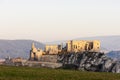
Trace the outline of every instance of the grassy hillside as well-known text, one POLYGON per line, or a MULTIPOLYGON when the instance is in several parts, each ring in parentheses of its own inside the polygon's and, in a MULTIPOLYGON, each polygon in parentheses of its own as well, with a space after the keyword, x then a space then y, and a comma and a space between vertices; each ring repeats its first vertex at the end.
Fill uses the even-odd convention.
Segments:
POLYGON ((35 68, 21 67, 12 67, 4 66, 0 66, 0 80, 120 80, 120 74, 107 73, 103 73, 89 72, 84 72, 68 70, 54 69, 39 68, 35 68))

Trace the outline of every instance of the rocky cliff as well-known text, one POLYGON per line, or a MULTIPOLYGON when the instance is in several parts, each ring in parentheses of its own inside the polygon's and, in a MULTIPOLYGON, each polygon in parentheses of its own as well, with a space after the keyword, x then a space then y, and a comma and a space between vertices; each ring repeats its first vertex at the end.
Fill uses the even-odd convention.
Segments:
POLYGON ((60 54, 58 57, 58 61, 62 63, 63 63, 63 67, 69 67, 74 68, 80 70, 92 71, 99 72, 107 72, 120 73, 120 63, 119 61, 115 61, 112 59, 108 57, 103 53, 99 52, 82 52, 84 53, 80 53, 74 54, 76 53, 64 54, 60 54))

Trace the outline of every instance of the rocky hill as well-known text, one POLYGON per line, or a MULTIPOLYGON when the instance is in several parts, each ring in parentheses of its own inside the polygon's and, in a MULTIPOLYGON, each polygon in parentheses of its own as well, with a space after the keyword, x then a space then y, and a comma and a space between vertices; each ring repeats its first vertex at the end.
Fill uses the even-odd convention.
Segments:
POLYGON ((120 62, 111 58, 107 57, 104 53, 98 52, 84 52, 80 53, 76 53, 78 54, 73 53, 67 54, 63 54, 59 55, 58 60, 59 62, 63 63, 63 67, 68 69, 69 68, 75 69, 88 71, 92 71, 97 72, 95 71, 100 72, 107 72, 120 73, 120 62))
POLYGON ((31 44, 34 42, 37 48, 42 48, 43 49, 44 48, 44 44, 36 41, 30 40, 0 40, 0 58, 5 58, 6 56, 15 57, 19 57, 28 58, 29 56, 30 51, 31 47, 31 44))

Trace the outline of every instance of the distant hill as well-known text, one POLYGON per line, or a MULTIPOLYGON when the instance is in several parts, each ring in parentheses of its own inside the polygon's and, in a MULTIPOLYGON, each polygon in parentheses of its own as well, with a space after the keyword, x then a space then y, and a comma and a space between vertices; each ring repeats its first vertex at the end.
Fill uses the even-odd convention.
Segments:
POLYGON ((36 41, 30 40, 0 40, 0 58, 5 58, 7 56, 14 57, 18 57, 29 58, 30 51, 31 47, 31 45, 34 41, 36 47, 38 48, 42 48, 43 49, 44 48, 44 44, 36 41))
POLYGON ((107 52, 107 56, 111 57, 111 58, 120 60, 120 51, 112 51, 108 53, 107 52))
MULTIPOLYGON (((28 58, 29 56, 30 51, 32 42, 34 42, 36 47, 39 48, 45 49, 44 48, 45 45, 42 43, 36 41, 30 40, 0 40, 0 58, 5 58, 7 56, 15 57, 19 57, 28 58)), ((100 40, 101 42, 101 49, 104 51, 120 51, 120 36, 100 36, 98 37, 92 37, 82 38, 72 39, 75 40, 100 40)), ((64 42, 68 41, 66 40, 62 41, 58 41, 46 43, 47 44, 59 44, 63 42, 64 42)))

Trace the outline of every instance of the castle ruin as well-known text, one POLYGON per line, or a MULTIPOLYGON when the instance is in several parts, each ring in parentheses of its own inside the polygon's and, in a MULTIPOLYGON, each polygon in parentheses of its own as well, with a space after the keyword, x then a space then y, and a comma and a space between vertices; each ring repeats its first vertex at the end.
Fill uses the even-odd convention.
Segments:
POLYGON ((44 51, 41 49, 37 49, 34 44, 35 43, 32 43, 32 47, 30 53, 30 60, 34 60, 32 61, 36 60, 34 61, 39 61, 42 56, 45 55, 55 55, 63 53, 68 53, 66 54, 71 53, 86 52, 84 51, 91 52, 99 52, 100 50, 100 41, 96 40, 91 41, 83 40, 71 40, 66 42, 66 46, 64 47, 61 45, 47 45, 45 46, 45 50, 44 51))
POLYGON ((30 52, 30 60, 37 61, 39 61, 41 56, 45 53, 41 50, 43 49, 37 49, 34 44, 33 42, 32 45, 30 52))
POLYGON ((74 53, 79 52, 89 51, 92 52, 99 52, 100 50, 100 41, 96 40, 92 41, 80 40, 81 41, 77 40, 70 40, 72 41, 68 41, 66 45, 67 49, 67 52, 76 52, 74 53))

